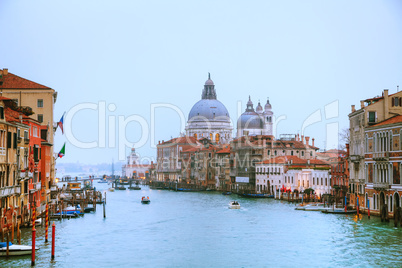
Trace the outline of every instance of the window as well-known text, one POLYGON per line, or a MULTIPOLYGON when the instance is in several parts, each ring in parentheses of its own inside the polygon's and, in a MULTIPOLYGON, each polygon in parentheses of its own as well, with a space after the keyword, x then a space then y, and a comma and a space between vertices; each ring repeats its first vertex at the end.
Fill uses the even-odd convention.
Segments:
POLYGON ((270 153, 270 150, 268 150, 267 154, 269 157, 270 153))
POLYGON ((369 112, 368 115, 369 123, 375 123, 376 121, 376 112, 369 112))
POLYGON ((294 154, 294 152, 292 150, 291 153, 292 157, 294 154))
POLYGON ((275 149, 274 153, 275 157, 277 155, 277 151, 275 149))
POLYGON ((4 119, 4 107, 0 106, 0 119, 4 119))
POLYGON ((43 106, 43 99, 38 99, 37 102, 37 106, 38 108, 42 108, 43 106))
POLYGON ((302 156, 304 156, 304 151, 301 152, 302 156))
POLYGON ((41 123, 43 122, 43 114, 38 114, 37 116, 37 120, 41 123))

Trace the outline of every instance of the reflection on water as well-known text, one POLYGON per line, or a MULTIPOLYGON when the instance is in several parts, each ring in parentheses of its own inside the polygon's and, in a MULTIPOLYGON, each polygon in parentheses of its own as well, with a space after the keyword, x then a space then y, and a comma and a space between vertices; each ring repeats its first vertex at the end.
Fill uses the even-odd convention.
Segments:
MULTIPOLYGON (((98 205, 98 211, 77 219, 65 220, 56 223, 56 262, 50 263, 51 245, 44 243, 44 228, 37 227, 37 243, 40 248, 36 260, 37 267, 232 267, 278 267, 323 266, 328 267, 361 266, 379 266, 402 267, 401 250, 402 228, 394 228, 392 223, 381 223, 379 219, 374 217, 368 220, 366 216, 346 215, 329 215, 318 212, 298 211, 294 210, 294 204, 268 199, 244 199, 235 195, 225 196, 218 193, 204 192, 176 192, 160 190, 151 190, 143 186, 141 191, 123 191, 107 192, 106 219, 103 218, 102 206, 98 205), (229 201, 235 199, 241 203, 241 210, 228 209, 229 201), (142 205, 140 201, 142 196, 149 196, 152 204, 142 205)), ((26 267, 30 265, 30 257, 0 258, 0 267, 26 267)), ((29 244, 31 235, 28 229, 23 229, 22 244, 29 244)), ((95 183, 96 188, 106 190, 108 185, 95 183)))

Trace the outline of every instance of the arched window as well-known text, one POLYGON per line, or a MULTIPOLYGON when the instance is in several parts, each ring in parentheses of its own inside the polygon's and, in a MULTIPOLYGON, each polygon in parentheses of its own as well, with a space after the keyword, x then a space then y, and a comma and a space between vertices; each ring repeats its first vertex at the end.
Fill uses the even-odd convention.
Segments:
POLYGON ((304 156, 304 151, 300 152, 302 153, 302 156, 304 156))
POLYGON ((195 139, 197 139, 197 133, 195 133, 194 136, 195 139))
POLYGON ((373 194, 373 209, 376 209, 376 194, 373 194))
POLYGON ((210 133, 210 140, 213 141, 213 135, 214 134, 210 133))
POLYGON ((390 209, 389 209, 392 213, 393 209, 393 199, 391 194, 389 197, 389 199, 390 209))
POLYGON ((220 140, 220 136, 218 132, 215 136, 216 143, 219 143, 220 140))

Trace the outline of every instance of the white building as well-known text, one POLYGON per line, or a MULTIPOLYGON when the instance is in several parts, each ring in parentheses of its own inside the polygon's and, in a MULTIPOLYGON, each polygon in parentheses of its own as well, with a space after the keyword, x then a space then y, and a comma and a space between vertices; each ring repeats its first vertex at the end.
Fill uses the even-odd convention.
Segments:
POLYGON ((330 165, 321 160, 313 159, 301 159, 296 156, 280 156, 256 164, 256 189, 257 193, 261 193, 268 188, 270 193, 275 195, 275 198, 279 197, 281 188, 293 192, 296 190, 303 193, 305 189, 311 188, 317 196, 324 194, 330 194, 331 187, 329 171, 330 169, 330 165))
POLYGON ((145 178, 151 165, 147 164, 144 164, 140 163, 139 159, 139 155, 135 152, 135 148, 132 148, 131 151, 130 155, 127 156, 127 162, 126 164, 122 166, 122 177, 132 178, 131 177, 142 179, 146 179, 145 178))

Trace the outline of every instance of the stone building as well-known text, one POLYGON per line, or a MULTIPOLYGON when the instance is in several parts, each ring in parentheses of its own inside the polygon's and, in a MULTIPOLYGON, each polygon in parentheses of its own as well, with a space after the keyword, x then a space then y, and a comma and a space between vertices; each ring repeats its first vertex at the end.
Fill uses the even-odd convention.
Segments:
POLYGON ((149 164, 145 164, 140 162, 140 158, 138 154, 135 151, 135 150, 134 146, 131 150, 130 154, 127 156, 127 160, 126 164, 122 165, 122 176, 127 178, 144 179, 149 179, 149 170, 152 166, 149 164))
POLYGON ((386 209, 392 218, 395 211, 402 206, 401 202, 402 188, 401 174, 402 166, 402 115, 397 115, 379 123, 369 126, 365 130, 365 162, 364 171, 366 179, 366 186, 365 190, 364 203, 370 202, 370 209, 372 214, 380 214, 381 209, 386 209))
MULTIPOLYGON (((8 72, 8 69, 2 69, 0 72, 0 89, 2 96, 12 99, 18 109, 26 114, 30 114, 29 117, 37 122, 41 126, 38 135, 42 138, 41 147, 43 144, 43 151, 41 151, 46 159, 43 163, 43 170, 40 175, 44 178, 42 181, 44 189, 43 190, 46 198, 42 198, 40 210, 49 198, 50 192, 49 184, 54 183, 55 173, 55 160, 53 154, 54 131, 57 125, 53 120, 54 115, 53 113, 54 107, 57 97, 57 92, 51 88, 29 80, 8 72)), ((31 181, 34 177, 30 177, 31 181)), ((35 186, 39 188, 41 186, 35 186)))
POLYGON ((174 138, 168 141, 163 141, 158 143, 157 148, 156 180, 162 182, 176 182, 180 183, 182 179, 182 162, 180 158, 181 152, 197 146, 200 144, 194 136, 183 136, 185 137, 174 138))
MULTIPOLYGON (((349 158, 350 176, 350 203, 353 207, 357 205, 357 197, 359 197, 359 204, 361 208, 366 207, 365 192, 365 186, 368 182, 365 173, 365 156, 366 150, 365 146, 367 137, 365 132, 367 127, 372 126, 388 119, 396 115, 402 114, 402 106, 400 101, 402 97, 402 92, 399 92, 389 95, 389 91, 386 88, 380 96, 360 101, 360 109, 356 110, 354 105, 352 105, 352 110, 349 115, 350 127, 350 154, 349 158)), ((388 132, 384 132, 385 137, 381 136, 381 142, 389 142, 390 137, 388 132)))

